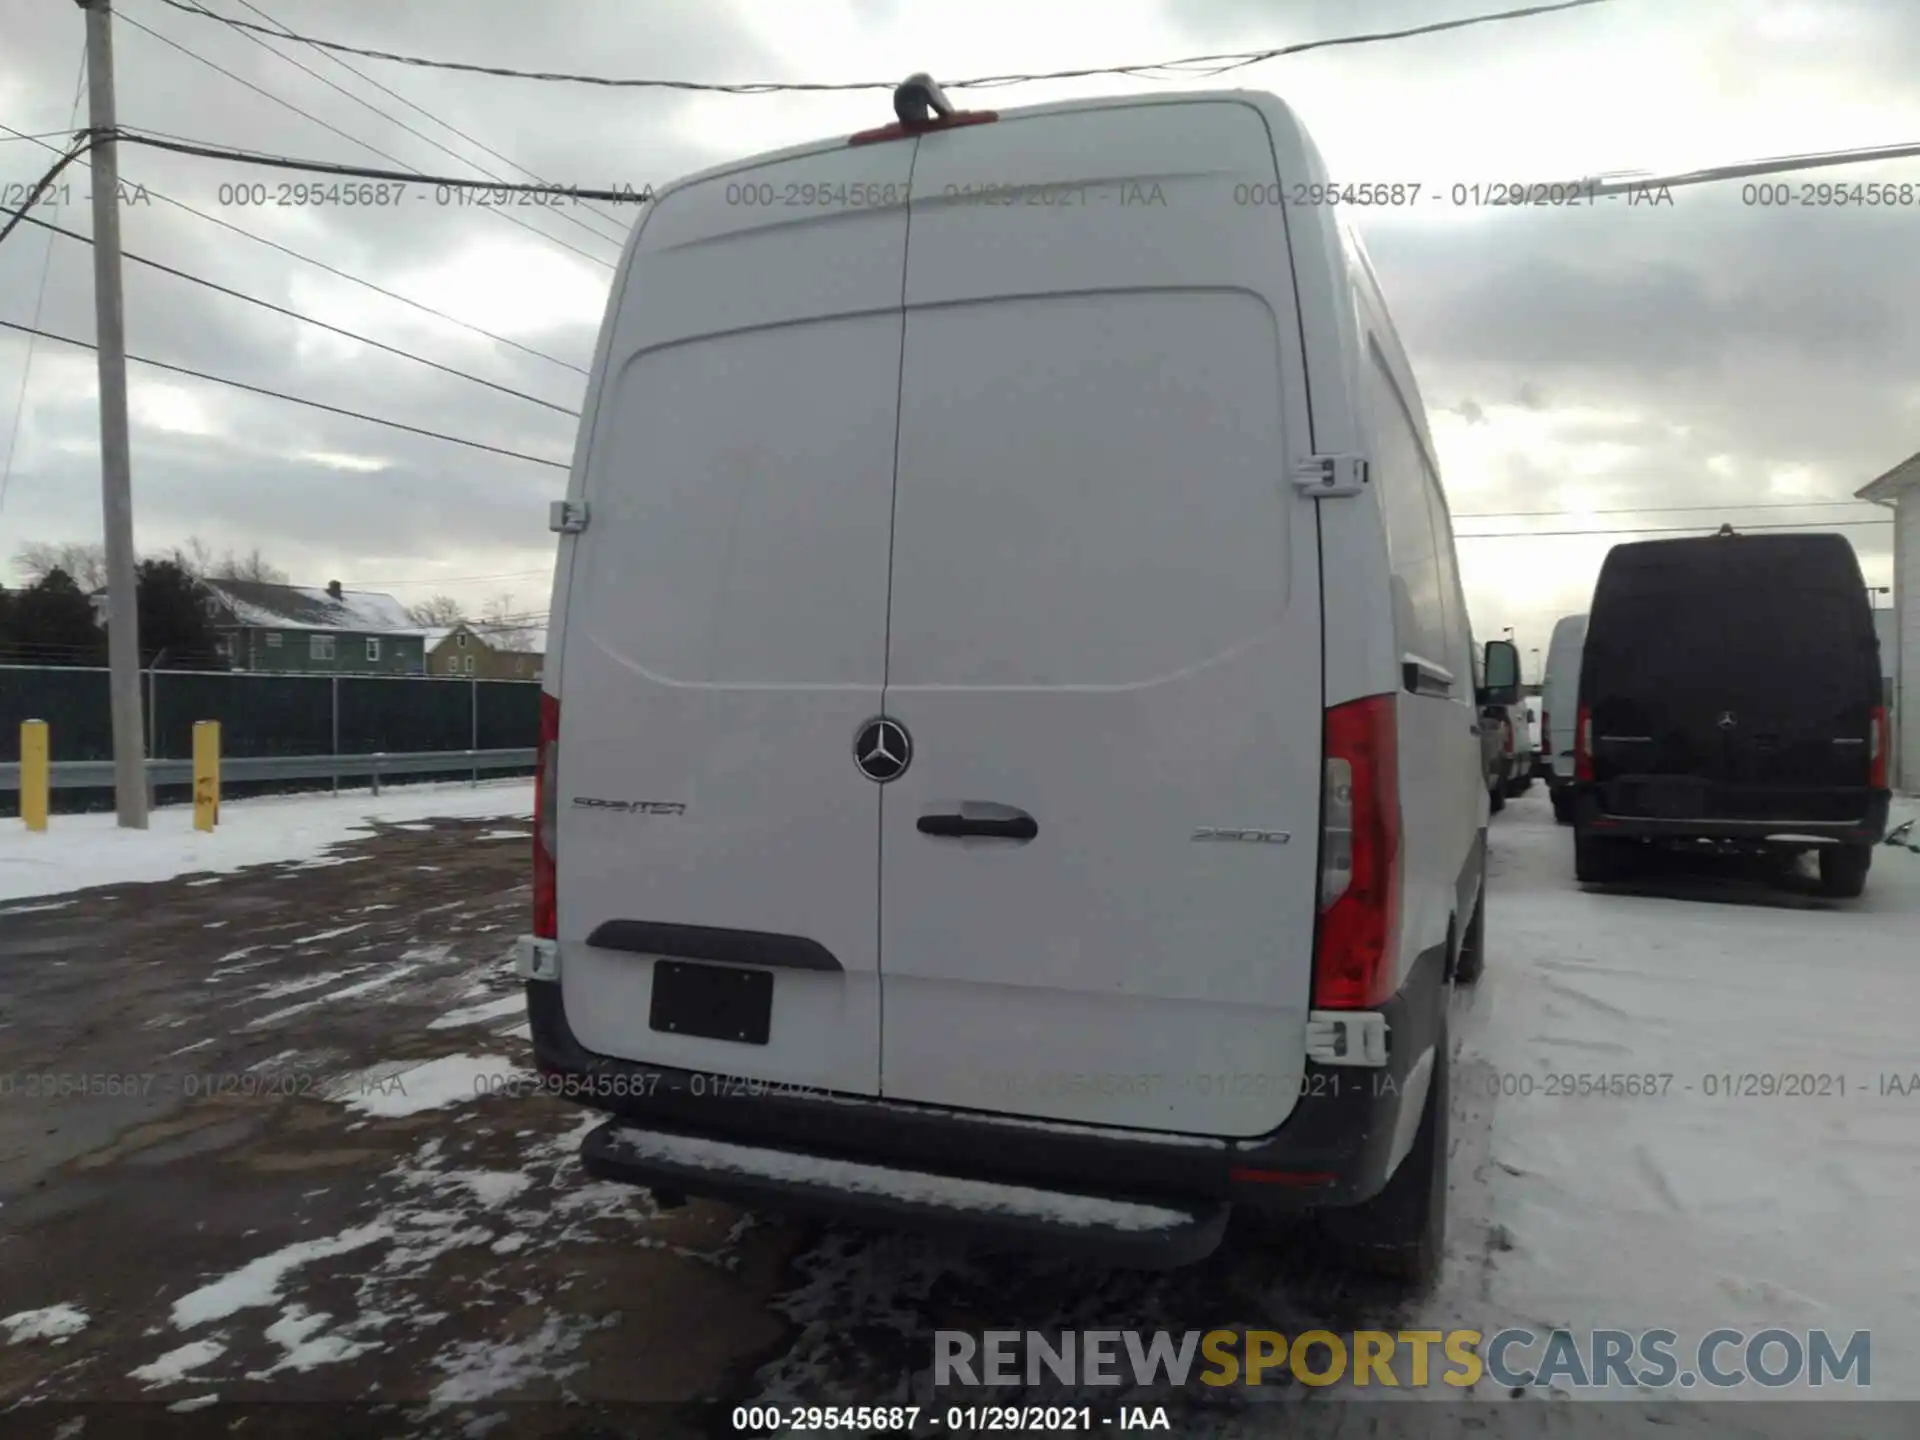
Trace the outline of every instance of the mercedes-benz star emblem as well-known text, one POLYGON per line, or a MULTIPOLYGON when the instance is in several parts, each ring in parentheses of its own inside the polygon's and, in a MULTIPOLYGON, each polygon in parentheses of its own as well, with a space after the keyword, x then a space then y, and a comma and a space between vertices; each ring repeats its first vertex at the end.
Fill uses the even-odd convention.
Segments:
POLYGON ((853 750, 856 765, 867 778, 883 784, 898 778, 909 766, 912 756, 912 740, 905 727, 893 719, 882 716, 868 721, 857 732, 853 750))
POLYGON ((1736 716, 1730 711, 1723 711, 1720 716, 1717 723, 1720 729, 1727 730, 1734 728, 1737 724, 1736 716))

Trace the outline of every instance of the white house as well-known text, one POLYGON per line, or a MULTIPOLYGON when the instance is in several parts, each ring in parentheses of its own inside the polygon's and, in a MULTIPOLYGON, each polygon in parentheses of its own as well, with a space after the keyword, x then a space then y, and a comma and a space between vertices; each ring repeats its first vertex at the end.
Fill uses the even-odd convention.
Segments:
MULTIPOLYGON (((1920 456, 1919 452, 1855 493, 1857 498, 1885 505, 1894 510, 1893 589, 1891 636, 1895 736, 1892 759, 1895 785, 1907 792, 1920 788, 1920 456)), ((1883 631, 1883 647, 1890 638, 1883 631)))

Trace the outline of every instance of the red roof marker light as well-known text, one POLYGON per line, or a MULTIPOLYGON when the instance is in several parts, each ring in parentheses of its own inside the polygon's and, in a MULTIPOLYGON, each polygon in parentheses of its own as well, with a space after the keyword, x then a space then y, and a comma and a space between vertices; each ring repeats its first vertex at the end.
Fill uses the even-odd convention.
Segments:
POLYGON ((924 73, 916 73, 896 88, 893 97, 897 123, 857 133, 849 138, 848 145, 860 145, 902 138, 935 130, 993 122, 999 117, 995 111, 957 111, 935 81, 924 73))

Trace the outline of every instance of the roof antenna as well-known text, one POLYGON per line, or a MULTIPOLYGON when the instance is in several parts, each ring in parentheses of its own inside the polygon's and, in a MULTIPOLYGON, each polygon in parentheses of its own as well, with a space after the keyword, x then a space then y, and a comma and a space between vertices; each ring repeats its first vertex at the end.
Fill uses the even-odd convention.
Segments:
POLYGON ((895 113, 904 126, 924 125, 953 115, 955 110, 939 85, 927 74, 923 72, 913 75, 896 87, 893 98, 895 113))

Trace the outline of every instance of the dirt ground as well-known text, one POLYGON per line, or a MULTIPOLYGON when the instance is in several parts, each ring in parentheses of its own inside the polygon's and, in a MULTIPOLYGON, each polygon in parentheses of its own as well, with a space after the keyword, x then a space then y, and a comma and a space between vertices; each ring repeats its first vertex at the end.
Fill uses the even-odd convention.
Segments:
MULTIPOLYGON (((87 1316, 78 1332, 0 1346, 0 1409, 32 1400, 6 1417, 87 1418, 74 1402, 277 1403, 274 1428, 306 1410, 285 1401, 356 1402, 355 1424, 384 1429, 382 1404, 405 1430, 436 1400, 449 1423, 495 1408, 525 1434, 575 1431, 588 1412, 526 1401, 619 1402, 633 1433, 705 1432, 713 1398, 735 1392, 792 1327, 766 1305, 800 1236, 710 1204, 656 1215, 645 1192, 587 1181, 574 1158, 585 1113, 550 1097, 481 1093, 527 1064, 523 1008, 507 950, 527 911, 525 826, 448 822, 421 829, 390 827, 323 860, 80 893, 53 904, 0 906, 0 1316, 67 1305, 87 1316)), ((309 1418, 332 1434, 347 1411, 314 1408, 309 1418)), ((142 1423, 196 1413, 141 1405, 142 1423)))
MULTIPOLYGON (((524 1004, 508 953, 528 911, 526 822, 439 822, 383 827, 318 859, 0 906, 0 1317, 41 1314, 0 1348, 0 1422, 7 1434, 242 1433, 654 1436, 727 1434, 738 1402, 922 1403, 933 1329, 1393 1325, 1394 1314, 1282 1246, 1230 1247, 1203 1265, 1161 1276, 965 1254, 913 1237, 776 1223, 703 1201, 660 1213, 646 1192, 584 1177, 576 1149, 593 1116, 551 1097, 480 1093, 528 1064, 524 1004)), ((1490 1261, 1491 1247, 1459 1208, 1456 1276, 1490 1261)))

